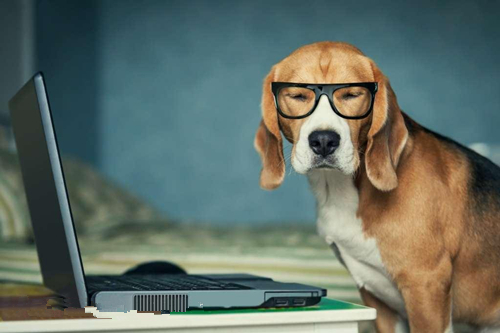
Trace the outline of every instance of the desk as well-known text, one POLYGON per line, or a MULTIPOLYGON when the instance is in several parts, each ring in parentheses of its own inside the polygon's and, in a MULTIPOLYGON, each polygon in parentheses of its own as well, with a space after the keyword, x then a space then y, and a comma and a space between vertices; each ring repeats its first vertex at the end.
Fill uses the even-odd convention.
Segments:
POLYGON ((229 311, 190 311, 186 313, 175 313, 171 315, 147 313, 100 313, 91 307, 84 309, 87 315, 92 313, 98 318, 94 320, 82 319, 9 321, 0 324, 0 332, 128 332, 180 332, 184 333, 199 332, 284 332, 323 332, 354 333, 358 332, 358 321, 374 320, 377 312, 373 309, 330 299, 324 299, 318 306, 296 309, 245 310, 229 311))
POLYGON ((199 332, 291 332, 324 332, 353 333, 358 332, 358 325, 360 321, 374 320, 376 316, 375 309, 331 299, 325 298, 316 306, 301 308, 222 310, 214 311, 195 310, 184 313, 162 314, 132 312, 128 313, 101 313, 93 307, 61 311, 56 309, 48 309, 44 302, 44 297, 50 302, 50 295, 37 295, 12 304, 10 308, 6 307, 5 297, 1 303, 0 314, 4 322, 0 323, 0 332, 128 332, 180 332, 184 333, 199 332))

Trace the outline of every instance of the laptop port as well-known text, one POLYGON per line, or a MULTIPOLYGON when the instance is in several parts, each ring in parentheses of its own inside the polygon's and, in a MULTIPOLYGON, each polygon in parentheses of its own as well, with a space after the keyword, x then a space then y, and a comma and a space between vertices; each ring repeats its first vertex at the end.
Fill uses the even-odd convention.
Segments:
POLYGON ((296 306, 305 306, 306 304, 306 300, 302 298, 297 298, 293 299, 293 305, 296 306))
POLYGON ((280 306, 288 306, 289 304, 289 303, 288 299, 279 299, 279 298, 275 300, 275 306, 279 307, 280 306))

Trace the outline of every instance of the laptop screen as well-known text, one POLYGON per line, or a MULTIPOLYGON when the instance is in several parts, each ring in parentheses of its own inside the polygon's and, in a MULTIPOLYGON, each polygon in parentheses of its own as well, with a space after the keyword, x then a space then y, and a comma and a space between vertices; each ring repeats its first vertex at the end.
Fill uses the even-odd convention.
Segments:
POLYGON ((64 296, 67 306, 83 307, 87 305, 87 295, 82 264, 71 212, 56 138, 45 85, 42 73, 37 73, 9 102, 12 123, 23 179, 27 197, 44 284, 57 293, 64 296))

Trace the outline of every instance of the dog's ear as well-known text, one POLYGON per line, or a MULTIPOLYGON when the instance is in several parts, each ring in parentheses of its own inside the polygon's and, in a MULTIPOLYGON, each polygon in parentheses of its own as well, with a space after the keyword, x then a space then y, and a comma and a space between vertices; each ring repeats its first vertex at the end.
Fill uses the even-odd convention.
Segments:
POLYGON ((372 115, 372 122, 367 137, 367 146, 365 156, 365 163, 367 175, 371 183, 378 189, 382 191, 390 191, 397 187, 398 183, 397 172, 396 172, 400 157, 408 138, 408 132, 400 109, 395 95, 386 76, 385 77, 375 64, 371 62, 375 80, 378 84, 378 91, 375 98, 372 115))
POLYGON ((274 77, 274 67, 264 80, 263 86, 262 103, 262 118, 254 140, 254 146, 261 158, 263 167, 260 176, 260 186, 264 189, 271 190, 280 186, 285 176, 285 165, 283 151, 283 144, 278 121, 278 117, 273 95, 271 89, 271 83, 274 77))

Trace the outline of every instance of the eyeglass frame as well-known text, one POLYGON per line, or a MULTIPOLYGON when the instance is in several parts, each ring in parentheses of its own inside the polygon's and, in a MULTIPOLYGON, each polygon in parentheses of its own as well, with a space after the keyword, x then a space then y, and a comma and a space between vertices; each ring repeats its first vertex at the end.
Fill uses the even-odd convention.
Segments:
POLYGON ((316 109, 322 95, 326 95, 333 110, 340 117, 347 119, 362 119, 367 117, 372 111, 378 86, 377 82, 342 83, 336 84, 319 84, 305 83, 283 82, 272 82, 271 87, 274 97, 275 106, 279 114, 283 117, 289 119, 302 119, 311 115, 316 109), (333 93, 337 90, 348 87, 363 87, 369 90, 371 94, 371 103, 366 113, 360 116, 346 116, 340 113, 340 112, 336 107, 333 101, 333 93), (299 116, 291 116, 284 113, 279 106, 278 97, 280 90, 289 87, 306 88, 315 92, 315 101, 313 107, 306 114, 299 116))

